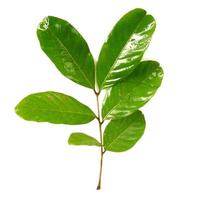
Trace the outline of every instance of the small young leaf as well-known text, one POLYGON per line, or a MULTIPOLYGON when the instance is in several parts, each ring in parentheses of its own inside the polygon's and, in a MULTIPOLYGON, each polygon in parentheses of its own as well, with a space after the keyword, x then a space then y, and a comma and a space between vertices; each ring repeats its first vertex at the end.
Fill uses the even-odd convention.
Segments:
POLYGON ((147 15, 146 11, 142 9, 134 9, 122 17, 115 26, 112 31, 109 35, 107 40, 104 44, 101 50, 97 64, 97 81, 100 89, 110 87, 118 82, 118 81, 127 76, 132 72, 139 63, 142 57, 150 42, 151 38, 156 26, 156 23, 154 19, 151 15, 147 15))
POLYGON ((104 146, 106 150, 116 152, 120 152, 125 151, 129 149, 134 146, 136 142, 140 139, 144 132, 145 128, 145 120, 143 115, 141 111, 136 111, 135 113, 125 118, 124 118, 117 120, 112 120, 107 126, 104 133, 104 146))
POLYGON ((82 85, 93 89, 95 84, 95 72, 94 61, 86 42, 76 29, 70 24, 66 21, 52 16, 47 16, 39 25, 37 31, 37 35, 42 49, 52 61, 63 75, 75 82, 82 85))
POLYGON ((101 144, 94 138, 90 136, 83 133, 72 133, 69 138, 68 140, 68 144, 75 145, 81 145, 96 146, 101 146, 101 144))
POLYGON ((79 124, 83 124, 87 123, 91 121, 95 118, 95 114, 85 105, 81 103, 72 97, 64 94, 50 91, 48 92, 44 92, 32 94, 26 97, 17 105, 15 109, 17 114, 26 120, 32 121, 43 122, 48 122, 58 124, 68 124, 72 125, 79 124))
POLYGON ((103 103, 102 111, 102 115, 103 119, 116 119, 127 116, 131 114, 137 110, 150 100, 156 92, 159 87, 160 87, 163 76, 163 71, 158 62, 154 61, 142 61, 136 68, 131 75, 129 75, 126 79, 112 87, 108 89, 103 103))

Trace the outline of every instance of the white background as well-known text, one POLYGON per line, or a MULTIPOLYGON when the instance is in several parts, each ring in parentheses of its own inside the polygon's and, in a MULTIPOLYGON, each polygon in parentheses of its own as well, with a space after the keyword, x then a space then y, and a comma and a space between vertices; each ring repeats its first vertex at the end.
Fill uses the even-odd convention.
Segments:
POLYGON ((201 105, 201 22, 201 7, 198 0, 165 0, 161 1, 151 0, 99 0, 39 0, 1 0, 0 5, 0 153, 0 200, 46 200, 87 199, 91 200, 99 199, 174 200, 201 200, 201 194, 201 105), (82 126, 76 126, 54 125, 46 123, 37 123, 24 121, 14 113, 14 107, 23 97, 31 93, 50 90, 66 93, 78 99, 95 110, 95 98, 90 90, 77 85, 60 74, 56 68, 41 50, 35 32, 39 21, 47 15, 51 15, 66 19, 76 27, 87 41, 94 56, 97 59, 101 46, 115 23, 124 14, 135 7, 141 7, 145 9, 155 17, 157 22, 157 28, 150 46, 144 58, 159 60, 164 69, 165 75, 162 86, 154 98, 142 109, 146 117, 147 127, 143 137, 132 150, 122 153, 105 153, 102 191, 96 191, 99 166, 99 150, 95 147, 80 147, 68 146, 66 142, 69 135, 72 131, 83 131, 98 138, 97 124, 95 120, 90 124, 82 126))

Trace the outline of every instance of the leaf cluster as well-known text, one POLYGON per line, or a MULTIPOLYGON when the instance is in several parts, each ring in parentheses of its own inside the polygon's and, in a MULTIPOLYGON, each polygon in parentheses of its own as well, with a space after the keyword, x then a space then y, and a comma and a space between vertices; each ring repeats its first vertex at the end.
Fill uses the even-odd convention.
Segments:
POLYGON ((125 151, 133 147, 143 134, 145 129, 145 117, 139 109, 147 103, 154 95, 161 84, 163 76, 163 71, 158 62, 151 60, 146 61, 142 60, 144 54, 149 45, 156 26, 155 18, 142 9, 134 9, 129 12, 118 21, 112 30, 102 48, 96 64, 86 42, 79 32, 68 22, 62 19, 51 16, 44 18, 37 28, 37 35, 42 49, 62 74, 69 79, 78 84, 88 88, 94 91, 97 97, 102 91, 106 94, 101 107, 101 113, 97 116, 90 108, 69 95, 64 94, 52 91, 42 92, 29 95, 22 100, 16 107, 16 113, 26 120, 41 122, 47 122, 57 124, 67 124, 72 125, 85 124, 90 122, 96 118, 102 123, 106 120, 110 120, 105 129, 103 135, 103 140, 100 141, 84 133, 78 132, 72 133, 68 139, 68 143, 74 145, 90 145, 102 147, 106 151, 120 152, 125 151))

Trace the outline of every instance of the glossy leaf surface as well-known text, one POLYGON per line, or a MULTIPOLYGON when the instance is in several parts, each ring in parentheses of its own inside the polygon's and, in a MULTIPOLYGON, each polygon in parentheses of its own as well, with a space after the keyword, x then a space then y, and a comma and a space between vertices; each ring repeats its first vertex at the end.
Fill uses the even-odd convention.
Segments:
POLYGON ((70 24, 66 21, 52 16, 47 16, 39 25, 37 31, 37 35, 42 49, 52 61, 56 66, 61 73, 73 81, 77 83, 90 88, 94 88, 95 81, 94 62, 91 54, 86 42, 76 29, 70 24))
POLYGON ((103 119, 108 119, 113 118, 111 119, 119 118, 127 116, 131 114, 137 110, 150 100, 157 90, 161 84, 163 76, 163 71, 158 62, 154 61, 142 61, 136 68, 133 73, 126 78, 126 79, 112 87, 107 90, 105 98, 103 103, 102 114, 103 119))
POLYGON ((122 17, 115 26, 103 46, 100 53, 97 65, 97 81, 100 88, 105 88, 110 87, 115 84, 120 80, 129 75, 135 68, 139 63, 143 55, 149 44, 156 25, 154 18, 150 15, 147 15, 145 10, 141 9, 134 9, 122 17))
POLYGON ((94 138, 90 136, 83 133, 72 133, 69 138, 68 140, 68 144, 75 145, 81 145, 96 146, 101 146, 101 144, 94 138))
POLYGON ((66 95, 64 94, 50 91, 48 92, 44 92, 32 94, 26 97, 17 105, 15 109, 17 114, 26 120, 32 121, 43 122, 48 122, 58 124, 68 124, 72 125, 77 124, 83 124, 87 123, 91 121, 95 118, 95 114, 92 112, 90 108, 89 108, 72 97, 66 95))
POLYGON ((145 120, 143 115, 141 111, 136 111, 135 113, 129 116, 122 119, 116 120, 112 120, 107 126, 104 133, 104 145, 105 149, 109 151, 120 152, 125 151, 129 149, 134 146, 135 143, 140 139, 144 132, 145 128, 145 120))

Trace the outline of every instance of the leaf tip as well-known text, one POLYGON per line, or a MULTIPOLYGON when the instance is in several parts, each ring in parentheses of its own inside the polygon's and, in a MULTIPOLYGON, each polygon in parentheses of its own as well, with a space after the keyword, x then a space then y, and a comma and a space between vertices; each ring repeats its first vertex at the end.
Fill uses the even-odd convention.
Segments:
POLYGON ((19 104, 17 104, 14 109, 14 110, 17 115, 19 115, 19 104))
POLYGON ((134 11, 137 12, 135 11, 142 12, 145 14, 147 13, 145 9, 140 8, 136 8, 131 11, 134 11))
POLYGON ((48 29, 49 25, 49 17, 48 16, 44 18, 43 19, 39 24, 37 28, 37 30, 46 31, 48 29))
POLYGON ((67 144, 69 145, 73 144, 71 142, 71 139, 72 133, 67 140, 67 144))

